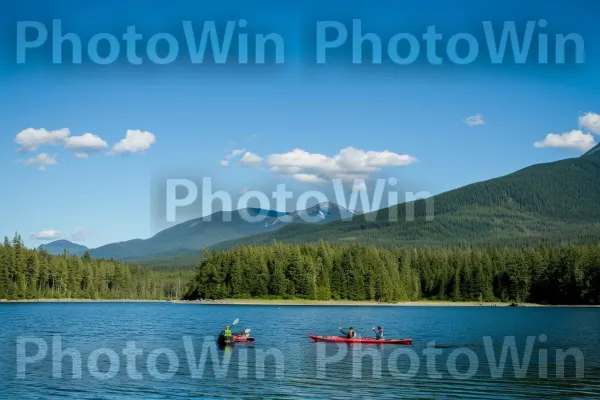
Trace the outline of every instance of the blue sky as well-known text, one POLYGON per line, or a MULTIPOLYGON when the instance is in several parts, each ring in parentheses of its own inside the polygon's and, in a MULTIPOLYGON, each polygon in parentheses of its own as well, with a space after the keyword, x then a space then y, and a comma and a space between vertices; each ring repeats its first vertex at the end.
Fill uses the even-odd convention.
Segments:
MULTIPOLYGON (((156 202, 155 183, 164 177, 195 179, 210 175, 214 186, 237 197, 242 190, 273 190, 276 184, 284 183, 297 194, 314 188, 329 193, 330 184, 301 182, 307 180, 326 181, 353 171, 367 178, 367 183, 379 177, 396 177, 399 190, 426 191, 434 194, 475 182, 503 175, 532 164, 579 156, 590 140, 600 141, 596 113, 600 113, 600 38, 594 28, 599 9, 596 1, 572 1, 567 5, 559 1, 503 2, 501 6, 472 1, 404 4, 400 2, 303 2, 295 5, 272 1, 212 3, 192 2, 104 2, 92 5, 74 1, 39 2, 26 0, 5 10, 0 20, 4 39, 0 43, 0 101, 2 105, 0 159, 3 194, 0 222, 1 234, 21 233, 29 246, 40 245, 34 234, 54 230, 64 237, 92 247, 115 241, 150 237, 163 224, 151 206, 156 202), (469 65, 428 65, 423 58, 411 65, 352 65, 350 48, 333 51, 327 65, 315 65, 314 33, 316 21, 331 20, 347 23, 354 18, 363 20, 363 32, 374 32, 384 40, 399 31, 421 36, 431 24, 447 37, 460 32, 470 33, 480 40, 480 53, 484 53, 481 21, 499 23, 546 19, 546 33, 578 33, 585 41, 585 63, 564 65, 539 65, 535 63, 492 65, 484 54, 469 65), (26 64, 16 64, 16 21, 39 21, 50 28, 53 17, 62 20, 63 32, 75 32, 84 42, 100 31, 121 36, 131 24, 146 36, 165 31, 181 39, 181 21, 217 20, 218 24, 244 18, 255 32, 278 33, 285 39, 285 63, 278 65, 192 65, 184 54, 171 65, 128 65, 123 52, 115 64, 94 66, 85 56, 81 65, 53 65, 51 46, 30 50, 26 64), (40 131, 70 130, 52 145, 31 146, 40 131), (258 165, 238 165, 247 151, 262 158, 258 165), (29 128, 36 132, 20 135, 30 152, 18 152, 17 134, 29 128), (234 149, 245 150, 225 167, 219 165, 234 149), (483 124, 468 126, 466 119, 480 114, 483 124), (85 158, 75 156, 91 149, 86 139, 99 146, 85 158), (121 143, 129 130, 142 132, 121 143), (550 137, 545 143, 548 134, 559 135, 573 131, 575 135, 550 137), (100 138, 76 138, 88 132, 100 138), (296 148, 306 153, 289 154, 296 148)), ((69 47, 65 45, 63 58, 69 60, 69 47)), ((42 144, 52 142, 42 133, 42 144)))

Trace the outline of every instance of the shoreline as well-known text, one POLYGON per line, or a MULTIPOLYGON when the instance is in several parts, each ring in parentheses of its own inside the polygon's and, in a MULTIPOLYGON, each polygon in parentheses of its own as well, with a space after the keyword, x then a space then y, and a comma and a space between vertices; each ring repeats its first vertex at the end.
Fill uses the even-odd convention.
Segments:
POLYGON ((25 304, 26 303, 161 303, 161 302, 165 303, 172 302, 171 300, 151 300, 129 299, 105 299, 107 300, 99 299, 77 299, 65 298, 63 299, 26 299, 14 300, 0 299, 0 304, 7 303, 5 304, 17 303, 15 304, 21 303, 25 304))
MULTIPOLYGON (((224 299, 222 300, 196 300, 192 301, 186 300, 174 300, 173 303, 182 304, 207 305, 254 305, 258 306, 263 305, 270 306, 336 306, 399 307, 399 306, 418 307, 438 306, 445 307, 509 307, 510 303, 495 302, 487 303, 472 302, 470 301, 459 302, 435 300, 426 300, 412 301, 393 303, 384 303, 373 301, 363 301, 331 300, 327 301, 321 300, 308 300, 296 299, 292 300, 276 299, 271 300, 259 299, 224 299)), ((528 303, 526 304, 520 304, 521 307, 547 307, 543 305, 528 303)))
MULTIPOLYGON (((512 303, 465 301, 460 302, 437 300, 423 300, 392 303, 381 303, 373 301, 324 300, 311 300, 295 299, 291 300, 277 299, 234 299, 212 300, 151 300, 129 299, 28 299, 14 300, 0 299, 0 304, 24 304, 47 303, 166 303, 190 305, 235 305, 258 306, 357 306, 370 307, 374 306, 381 307, 510 307, 512 303)), ((517 307, 544 307, 567 308, 598 308, 600 305, 550 305, 530 303, 521 303, 517 307)))

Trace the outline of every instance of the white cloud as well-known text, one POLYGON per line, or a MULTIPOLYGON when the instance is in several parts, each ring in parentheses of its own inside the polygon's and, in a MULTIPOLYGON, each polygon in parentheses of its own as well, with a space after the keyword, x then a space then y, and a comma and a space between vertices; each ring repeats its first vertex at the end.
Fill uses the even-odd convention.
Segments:
POLYGON ((304 174, 315 175, 324 180, 339 179, 346 181, 363 178, 384 168, 410 165, 418 160, 407 154, 401 155, 386 150, 382 152, 368 151, 348 147, 341 150, 338 155, 331 157, 320 154, 312 154, 298 148, 283 154, 273 154, 267 157, 267 162, 271 167, 272 171, 284 174, 304 174))
POLYGON ((18 133, 15 138, 15 141, 20 147, 19 151, 29 152, 38 150, 41 146, 52 146, 60 144, 66 140, 70 133, 69 129, 65 128, 52 131, 49 131, 43 128, 39 129, 29 128, 18 133))
MULTIPOLYGON (((220 161, 220 166, 225 167, 229 166, 230 162, 228 161, 239 156, 247 150, 244 148, 242 149, 235 149, 225 156, 225 160, 220 161)), ((228 151, 227 148, 226 151, 228 151)))
POLYGON ((47 153, 41 153, 36 156, 29 158, 25 160, 20 161, 26 165, 35 165, 39 166, 39 170, 45 171, 46 166, 54 165, 58 164, 54 156, 47 153))
POLYGON ((290 152, 281 154, 273 154, 267 157, 267 163, 273 167, 281 169, 286 168, 292 168, 300 170, 307 168, 313 168, 328 163, 333 160, 327 157, 327 156, 319 154, 311 154, 301 149, 297 148, 290 152))
POLYGON ((59 231, 51 229, 49 230, 44 230, 37 232, 31 233, 31 238, 37 240, 54 240, 58 239, 62 237, 67 238, 74 242, 80 242, 85 240, 86 235, 88 232, 80 227, 76 227, 74 231, 68 234, 63 235, 63 233, 59 231))
POLYGON ((364 181, 358 181, 353 184, 352 191, 367 191, 367 189, 366 185, 364 181))
POLYGON ((365 173, 339 173, 333 178, 331 179, 339 179, 345 182, 352 182, 356 180, 357 179, 364 179, 368 178, 369 174, 365 173))
POLYGON ((244 148, 242 149, 235 149, 229 154, 224 157, 228 160, 229 160, 238 156, 245 152, 247 150, 244 148))
POLYGON ((240 160, 239 163, 240 165, 253 166, 258 165, 263 162, 263 158, 255 154, 250 152, 246 152, 240 160))
POLYGON ((254 139, 258 138, 258 134, 254 133, 256 134, 252 134, 251 137, 253 139, 254 139))
POLYGON ((589 112, 579 118, 579 128, 585 128, 586 130, 595 134, 600 134, 600 115, 596 113, 589 112))
POLYGON ((584 133, 580 130, 573 130, 573 131, 560 134, 548 134, 544 140, 534 143, 534 147, 539 148, 551 148, 574 149, 584 152, 594 147, 595 143, 593 136, 590 134, 584 133))
POLYGON ((149 149, 151 145, 155 143, 156 139, 155 135, 151 133, 146 131, 134 130, 127 130, 126 137, 114 145, 112 151, 114 153, 132 153, 143 152, 149 149))
POLYGON ((91 133, 86 133, 80 136, 73 136, 66 139, 65 144, 65 148, 67 149, 76 151, 75 156, 79 158, 86 158, 92 153, 97 152, 109 147, 107 142, 102 139, 98 136, 91 133))
POLYGON ((327 183, 327 180, 324 179, 314 174, 308 174, 301 173, 297 174, 293 174, 292 177, 298 181, 306 183, 327 183))
POLYGON ((485 122, 482 114, 476 114, 465 119, 464 121, 467 125, 471 127, 483 125, 485 124, 485 122))
POLYGON ((290 175, 298 173, 303 170, 302 169, 301 167, 287 166, 275 166, 271 168, 271 171, 279 173, 285 175, 290 175))
POLYGON ((37 240, 54 240, 60 238, 61 234, 59 231, 54 230, 50 229, 52 230, 44 230, 37 232, 31 233, 31 238, 37 240))

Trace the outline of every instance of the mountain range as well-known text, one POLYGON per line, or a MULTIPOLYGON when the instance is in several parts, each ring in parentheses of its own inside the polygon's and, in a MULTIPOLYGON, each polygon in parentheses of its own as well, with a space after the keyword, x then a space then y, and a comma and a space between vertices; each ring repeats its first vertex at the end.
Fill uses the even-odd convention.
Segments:
POLYGON ((76 255, 82 255, 89 250, 88 247, 74 243, 68 240, 58 240, 41 245, 37 248, 40 250, 44 250, 51 254, 58 255, 63 254, 66 250, 69 254, 76 255))
POLYGON ((359 216, 349 221, 339 221, 320 226, 287 226, 274 232, 264 233, 217 244, 212 248, 225 249, 243 245, 262 245, 275 241, 289 243, 307 243, 325 239, 332 242, 344 243, 361 242, 387 247, 438 246, 446 247, 451 246, 524 246, 545 243, 553 244, 574 243, 600 243, 600 144, 580 157, 534 165, 505 176, 469 185, 434 196, 428 201, 423 200, 400 204, 394 207, 359 216), (433 220, 427 220, 427 203, 433 204, 433 220), (397 222, 391 221, 389 217, 392 211, 397 215, 397 222), (414 210, 414 220, 406 216, 412 215, 408 210, 414 210))
MULTIPOLYGON (((289 213, 281 213, 257 209, 247 209, 212 214, 210 224, 200 218, 185 222, 167 229, 146 240, 139 239, 116 243, 88 250, 93 257, 141 260, 159 259, 158 263, 187 263, 198 258, 203 248, 226 249, 243 245, 262 245, 275 241, 291 243, 308 243, 324 239, 332 242, 345 243, 362 242, 385 247, 430 246, 520 246, 547 243, 597 243, 600 239, 600 144, 580 157, 534 165, 505 176, 469 185, 434 196, 430 199, 401 204, 364 215, 331 203, 322 203, 308 209, 289 213), (260 214, 265 218, 260 222, 248 222, 244 216, 255 216, 260 214), (428 220, 428 204, 433 204, 433 220, 428 220), (306 217, 313 217, 314 223, 305 223, 306 217), (396 221, 389 220, 393 212, 397 215, 396 221), (352 216, 352 220, 345 220, 345 216, 352 216)), ((79 255, 87 250, 84 246, 74 245, 67 241, 58 241, 43 246, 47 251, 62 253, 66 248, 70 253, 79 255)))
POLYGON ((326 224, 349 216, 360 215, 357 211, 349 210, 334 203, 327 202, 318 204, 303 210, 286 213, 256 208, 248 208, 227 212, 217 212, 207 217, 198 218, 187 221, 161 231, 149 239, 137 239, 109 244, 92 249, 71 242, 67 240, 58 240, 38 247, 52 254, 62 254, 65 250, 74 255, 83 255, 87 250, 92 257, 99 258, 127 260, 131 261, 175 257, 183 254, 198 253, 203 249, 225 241, 229 241, 256 234, 274 231, 284 226, 294 224, 326 224))

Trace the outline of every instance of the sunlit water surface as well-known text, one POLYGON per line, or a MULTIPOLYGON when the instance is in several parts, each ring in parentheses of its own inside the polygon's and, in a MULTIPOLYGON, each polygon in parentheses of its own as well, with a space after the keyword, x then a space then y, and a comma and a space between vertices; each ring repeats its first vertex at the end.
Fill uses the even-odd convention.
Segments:
POLYGON ((364 307, 189 305, 165 303, 35 303, 33 304, 0 304, 0 399, 59 399, 260 398, 326 398, 513 399, 600 398, 600 309, 586 308, 434 307, 364 307), (355 346, 326 344, 320 347, 308 338, 308 334, 336 335, 339 327, 354 326, 362 336, 372 336, 372 327, 383 324, 387 338, 413 338, 413 346, 373 345, 355 346), (238 317, 240 321, 233 331, 251 328, 256 341, 251 345, 240 345, 213 352, 214 336, 238 317), (512 336, 515 340, 519 358, 515 369, 509 349, 503 371, 498 369, 505 338, 509 344, 512 336), (73 348, 81 356, 80 366, 69 353, 53 364, 53 352, 59 352, 58 343, 64 350, 73 348), (571 354, 563 364, 556 357, 557 349, 583 355, 578 376, 577 362, 571 354), (142 355, 126 356, 127 342, 133 342, 142 355), (25 364, 23 357, 34 358, 46 346, 45 358, 25 364), (18 339, 30 338, 24 353, 18 354, 18 339), (528 336, 532 344, 528 364, 523 366, 528 336), (488 337, 493 345, 487 347, 483 337, 488 337), (105 349, 114 351, 111 360, 105 349), (490 365, 489 358, 495 358, 495 364, 490 365), (34 340, 43 345, 39 350, 34 340), (229 358, 229 367, 222 364, 229 358))

